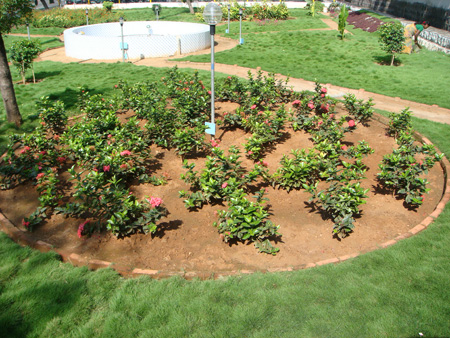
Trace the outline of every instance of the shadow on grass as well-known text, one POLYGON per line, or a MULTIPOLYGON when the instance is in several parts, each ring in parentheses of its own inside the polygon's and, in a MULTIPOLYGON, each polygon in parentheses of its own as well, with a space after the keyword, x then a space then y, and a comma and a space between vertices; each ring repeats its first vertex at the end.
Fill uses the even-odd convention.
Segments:
MULTIPOLYGON (((390 66, 391 64, 391 56, 389 55, 384 55, 382 56, 374 56, 374 61, 378 64, 384 66, 390 66)), ((397 56, 394 60, 393 66, 397 66, 395 67, 401 66, 403 65, 401 61, 397 56)))

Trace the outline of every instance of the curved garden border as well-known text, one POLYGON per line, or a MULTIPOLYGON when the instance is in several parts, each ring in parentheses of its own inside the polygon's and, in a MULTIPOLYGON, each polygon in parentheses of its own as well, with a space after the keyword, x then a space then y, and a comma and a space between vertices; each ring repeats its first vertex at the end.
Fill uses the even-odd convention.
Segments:
MULTIPOLYGON (((42 252, 54 251, 60 256, 63 262, 68 262, 75 266, 87 266, 90 270, 95 270, 103 268, 112 268, 121 275, 127 277, 134 277, 142 275, 147 275, 152 278, 165 278, 175 276, 179 276, 187 279, 198 278, 202 279, 219 278, 223 278, 228 276, 258 272, 276 272, 300 270, 328 264, 333 264, 341 262, 378 249, 386 248, 412 236, 427 228, 440 214, 444 210, 445 206, 450 200, 450 179, 448 175, 450 164, 449 160, 445 156, 440 162, 444 175, 444 184, 442 196, 434 211, 409 231, 379 245, 371 247, 363 251, 357 252, 347 255, 299 265, 295 267, 281 268, 270 268, 263 270, 233 270, 224 272, 216 273, 212 271, 208 273, 204 272, 190 271, 166 271, 134 268, 130 268, 111 262, 93 259, 91 260, 83 259, 80 255, 55 248, 51 244, 38 240, 33 239, 28 233, 22 231, 16 227, 0 211, 0 230, 6 234, 17 243, 23 246, 29 246, 42 252)), ((416 132, 415 133, 416 139, 427 144, 432 144, 430 140, 416 132)), ((384 116, 373 114, 373 118, 384 124, 388 121, 384 116)))

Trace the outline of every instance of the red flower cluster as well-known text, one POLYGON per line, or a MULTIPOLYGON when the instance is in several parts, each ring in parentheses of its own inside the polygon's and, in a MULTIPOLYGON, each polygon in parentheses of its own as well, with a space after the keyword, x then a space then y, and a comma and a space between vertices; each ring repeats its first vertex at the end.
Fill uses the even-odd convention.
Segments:
POLYGON ((81 238, 84 234, 85 227, 90 221, 91 220, 87 220, 79 225, 77 233, 79 238, 81 238))
POLYGON ((156 197, 151 197, 149 201, 149 202, 154 208, 160 206, 163 202, 164 201, 160 198, 156 197))

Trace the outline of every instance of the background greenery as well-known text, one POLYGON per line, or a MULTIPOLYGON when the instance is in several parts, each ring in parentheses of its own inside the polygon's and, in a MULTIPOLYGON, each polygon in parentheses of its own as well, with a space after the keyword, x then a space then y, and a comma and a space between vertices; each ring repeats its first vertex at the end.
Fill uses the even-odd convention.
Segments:
MULTIPOLYGON (((426 230, 389 248, 369 253, 336 265, 329 265, 302 271, 229 277, 223 280, 187 281, 180 278, 153 280, 148 278, 124 279, 109 269, 93 272, 62 263, 54 253, 44 254, 16 245, 4 233, 0 236, 0 337, 269 337, 418 337, 447 336, 450 331, 450 259, 450 209, 448 205, 438 219, 426 230)), ((218 62, 229 62, 309 79, 373 91, 449 107, 448 84, 444 70, 449 69, 449 57, 442 54, 424 51, 415 55, 401 57, 402 67, 378 66, 375 61, 383 56, 374 36, 368 33, 352 30, 353 35, 342 42, 336 38, 336 32, 281 32, 245 35, 245 44, 232 51, 217 54, 218 62)), ((1 111, 0 131, 2 148, 8 133, 31 130, 36 122, 35 102, 44 95, 63 100, 73 115, 77 113, 76 88, 86 84, 93 92, 111 95, 119 78, 135 82, 160 79, 165 70, 124 64, 63 64, 52 62, 35 63, 36 76, 43 80, 35 85, 16 86, 16 92, 25 123, 21 131, 3 121, 5 111, 1 111)), ((413 118, 414 128, 426 136, 444 152, 450 155, 450 125, 413 118)), ((200 72, 206 83, 210 73, 200 72)), ((248 24, 249 30, 260 29, 255 24, 248 24)), ((162 15, 171 12, 163 8, 162 15)))

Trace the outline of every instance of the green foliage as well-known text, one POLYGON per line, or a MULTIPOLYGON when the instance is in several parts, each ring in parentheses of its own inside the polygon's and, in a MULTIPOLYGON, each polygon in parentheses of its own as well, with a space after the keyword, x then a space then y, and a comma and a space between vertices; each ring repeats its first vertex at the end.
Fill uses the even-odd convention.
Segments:
POLYGON ((397 137, 402 133, 411 133, 412 131, 411 111, 407 107, 399 113, 390 113, 389 116, 388 130, 388 134, 392 136, 397 137))
POLYGON ((373 99, 371 98, 366 102, 363 100, 357 100, 354 94, 345 94, 344 97, 344 103, 345 107, 350 115, 352 115, 355 120, 356 121, 363 124, 363 125, 367 125, 367 121, 371 118, 374 112, 373 105, 374 107, 373 99))
POLYGON ((325 6, 322 2, 314 0, 307 0, 307 4, 305 7, 306 10, 308 10, 308 15, 315 17, 316 14, 319 13, 323 12, 325 6))
POLYGON ((103 9, 104 9, 109 12, 112 11, 113 6, 113 2, 109 1, 104 1, 102 5, 103 9))
POLYGON ((49 97, 43 97, 37 105, 38 109, 39 116, 42 120, 41 125, 45 130, 53 136, 62 134, 66 127, 68 118, 65 113, 65 109, 64 104, 60 101, 55 102, 50 100, 49 97))
POLYGON ((2 0, 0 3, 0 34, 9 33, 13 26, 19 25, 27 20, 31 16, 32 12, 33 6, 32 2, 25 0, 2 0))
POLYGON ((433 145, 424 144, 420 145, 415 144, 413 136, 414 132, 410 124, 410 112, 406 109, 399 115, 392 114, 389 126, 390 134, 395 136, 398 145, 398 149, 394 149, 392 153, 384 156, 382 162, 379 167, 382 171, 376 175, 383 187, 394 191, 399 197, 403 198, 409 207, 416 208, 422 204, 424 200, 424 194, 430 190, 426 187, 429 182, 423 177, 434 164, 442 159, 444 155, 437 153, 433 145))
POLYGON ((343 41, 345 34, 345 27, 346 29, 348 14, 349 16, 348 10, 345 4, 343 4, 340 9, 339 17, 338 22, 338 28, 340 35, 340 36, 343 41))
POLYGON ((228 209, 218 211, 219 220, 213 224, 217 227, 225 242, 235 240, 254 242, 259 251, 275 255, 280 249, 273 247, 268 238, 270 238, 281 235, 277 232, 280 226, 275 226, 271 221, 267 219, 270 215, 262 202, 268 198, 264 198, 264 189, 261 190, 256 197, 258 202, 252 202, 247 199, 246 195, 242 189, 235 189, 229 198, 228 209))
POLYGON ((317 195, 317 203, 322 206, 323 209, 328 212, 335 223, 333 229, 333 234, 338 237, 347 237, 353 230, 354 217, 360 214, 358 207, 362 204, 366 203, 365 198, 367 198, 366 194, 370 189, 363 189, 359 183, 333 182, 326 190, 320 191, 317 195))
MULTIPOLYGON (((54 27, 59 27, 66 28, 80 26, 87 24, 86 23, 85 9, 72 9, 55 8, 45 11, 33 11, 32 25, 37 28, 54 27)), ((121 14, 106 9, 105 6, 109 6, 106 1, 103 4, 103 8, 93 8, 89 10, 89 23, 93 24, 109 22, 117 22, 121 14)))
POLYGON ((155 16, 157 12, 159 16, 161 14, 161 10, 162 8, 160 4, 153 4, 152 6, 152 10, 155 14, 155 16))
POLYGON ((22 77, 23 84, 25 84, 25 76, 26 70, 32 68, 33 60, 38 56, 41 51, 40 43, 35 40, 29 40, 23 39, 12 44, 9 50, 9 57, 16 68, 20 73, 22 77))
POLYGON ((405 39, 404 34, 404 29, 401 23, 390 22, 380 26, 377 31, 379 35, 379 42, 383 50, 387 52, 388 54, 392 55, 391 65, 393 65, 395 55, 402 52, 405 39))

